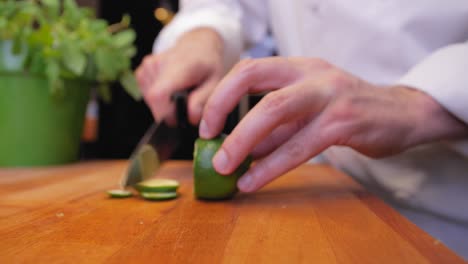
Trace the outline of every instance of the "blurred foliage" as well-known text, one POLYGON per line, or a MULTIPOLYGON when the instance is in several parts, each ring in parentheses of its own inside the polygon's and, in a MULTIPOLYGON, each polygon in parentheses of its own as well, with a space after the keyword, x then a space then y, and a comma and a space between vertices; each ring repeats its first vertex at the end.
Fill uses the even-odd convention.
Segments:
POLYGON ((47 76, 52 94, 59 94, 63 92, 65 79, 76 79, 99 83, 98 90, 103 98, 109 100, 109 83, 119 80, 127 92, 135 99, 141 98, 134 75, 131 69, 131 59, 136 53, 134 42, 136 35, 133 29, 129 28, 130 22, 130 16, 124 16, 119 23, 110 25, 104 20, 95 18, 93 10, 87 8, 79 7, 74 0, 0 0, 0 72, 25 72, 47 76))

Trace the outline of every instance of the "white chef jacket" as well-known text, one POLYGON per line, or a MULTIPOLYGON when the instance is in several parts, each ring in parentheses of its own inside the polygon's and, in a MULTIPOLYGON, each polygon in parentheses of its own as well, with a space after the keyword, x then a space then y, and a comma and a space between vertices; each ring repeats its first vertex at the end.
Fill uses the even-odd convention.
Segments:
MULTIPOLYGON (((404 84, 424 91, 462 121, 468 124, 468 0, 359 0, 355 1, 341 0, 297 0, 293 1, 267 0, 181 0, 181 10, 175 18, 160 34, 155 43, 154 52, 159 52, 171 46, 180 34, 197 27, 211 27, 221 35, 226 47, 225 51, 226 65, 230 66, 237 60, 245 48, 262 40, 270 31, 276 41, 278 53, 283 56, 319 57, 369 82, 381 85, 404 84)), ((348 173, 396 205, 406 207, 400 211, 468 259, 468 140, 462 141, 442 142, 416 147, 404 153, 383 159, 370 159, 346 147, 331 147, 323 153, 329 162, 348 173), (447 221, 439 225, 411 214, 407 207, 430 213, 434 221, 447 221), (457 231, 443 232, 431 230, 451 222, 458 227, 457 231), (459 238, 443 237, 449 233, 463 234, 462 243, 459 238)))

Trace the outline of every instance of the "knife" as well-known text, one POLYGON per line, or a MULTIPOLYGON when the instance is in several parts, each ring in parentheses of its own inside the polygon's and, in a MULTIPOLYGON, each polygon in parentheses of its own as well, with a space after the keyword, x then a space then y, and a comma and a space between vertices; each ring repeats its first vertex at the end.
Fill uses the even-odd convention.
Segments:
POLYGON ((183 130, 189 126, 187 115, 187 100, 188 92, 185 91, 176 93, 171 96, 171 100, 175 103, 177 120, 177 125, 173 127, 167 125, 164 121, 158 122, 154 122, 145 133, 130 156, 128 166, 121 178, 120 187, 123 189, 128 186, 132 186, 155 175, 164 161, 170 158, 180 144, 183 134, 183 130))

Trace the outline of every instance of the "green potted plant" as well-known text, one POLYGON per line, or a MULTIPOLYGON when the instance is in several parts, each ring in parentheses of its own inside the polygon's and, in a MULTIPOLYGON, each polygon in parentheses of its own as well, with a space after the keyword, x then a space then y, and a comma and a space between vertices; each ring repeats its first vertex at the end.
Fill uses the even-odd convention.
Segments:
POLYGON ((125 15, 120 23, 109 25, 103 20, 95 18, 91 10, 77 6, 74 0, 0 0, 0 166, 30 166, 60 164, 77 161, 81 134, 86 106, 89 99, 90 90, 94 85, 104 100, 109 100, 110 96, 109 83, 119 80, 126 91, 136 99, 141 98, 131 67, 131 59, 137 51, 134 45, 135 33, 129 26, 130 18, 125 15))

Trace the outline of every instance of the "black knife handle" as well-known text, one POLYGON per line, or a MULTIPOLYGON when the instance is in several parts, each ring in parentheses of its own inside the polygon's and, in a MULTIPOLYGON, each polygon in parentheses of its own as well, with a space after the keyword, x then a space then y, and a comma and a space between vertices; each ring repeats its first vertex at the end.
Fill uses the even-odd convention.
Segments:
POLYGON ((182 92, 177 92, 175 93, 171 96, 171 100, 175 103, 176 109, 176 111, 177 125, 182 128, 187 128, 189 125, 188 117, 187 106, 188 91, 180 91, 182 92))

